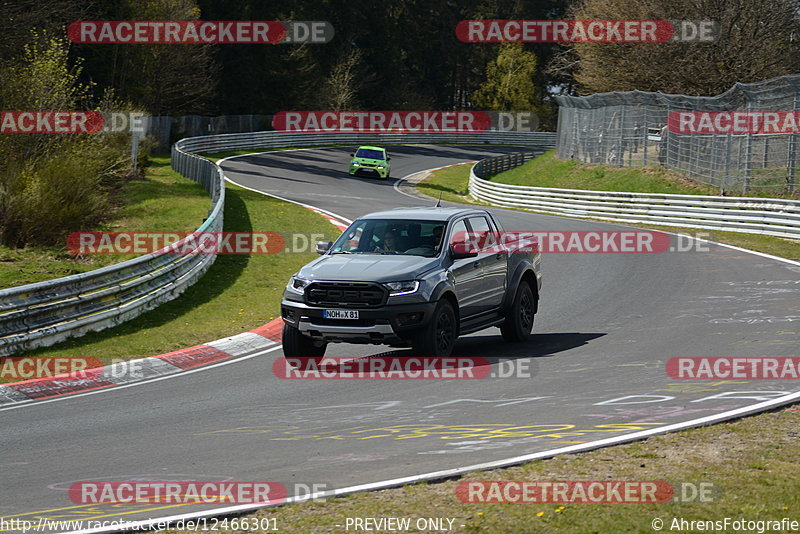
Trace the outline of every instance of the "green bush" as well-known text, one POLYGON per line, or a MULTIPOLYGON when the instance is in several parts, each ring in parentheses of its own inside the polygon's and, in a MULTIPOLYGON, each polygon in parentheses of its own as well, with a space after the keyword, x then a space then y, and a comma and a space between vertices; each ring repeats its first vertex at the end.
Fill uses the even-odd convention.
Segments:
MULTIPOLYGON (((0 243, 12 247, 59 244, 71 232, 89 229, 110 215, 113 208, 114 191, 131 178, 130 135, 121 133, 109 134, 99 133, 82 135, 42 134, 8 135, 0 137, 0 156, 7 164, 0 172, 0 243)), ((13 59, 4 67, 8 75, 0 79, 0 96, 4 109, 29 110, 63 110, 92 109, 88 87, 78 83, 80 66, 70 62, 67 42, 33 32, 30 43, 20 57, 13 59)), ((131 107, 115 99, 112 93, 106 92, 95 111, 132 111, 131 107)), ((143 169, 146 163, 147 143, 140 147, 138 168, 143 169)))

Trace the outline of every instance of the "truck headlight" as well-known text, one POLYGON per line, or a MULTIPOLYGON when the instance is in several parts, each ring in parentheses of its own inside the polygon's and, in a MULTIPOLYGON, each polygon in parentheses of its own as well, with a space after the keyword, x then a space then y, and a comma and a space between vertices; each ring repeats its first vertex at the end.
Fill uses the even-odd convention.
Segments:
POLYGON ((288 284, 287 283, 287 288, 299 294, 304 294, 304 288, 308 285, 310 281, 305 279, 300 278, 295 276, 292 276, 288 284))
POLYGON ((414 280, 408 281, 389 282, 382 284, 390 290, 389 296, 397 296, 409 294, 413 293, 417 291, 419 287, 419 281, 414 280))

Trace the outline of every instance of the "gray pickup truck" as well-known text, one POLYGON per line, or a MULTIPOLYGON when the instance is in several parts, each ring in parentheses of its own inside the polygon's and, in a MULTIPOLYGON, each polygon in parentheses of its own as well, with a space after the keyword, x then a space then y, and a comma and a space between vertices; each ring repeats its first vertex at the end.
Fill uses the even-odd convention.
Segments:
POLYGON ((429 208, 402 208, 368 214, 354 221, 335 242, 324 241, 317 244, 317 250, 322 256, 304 266, 292 276, 284 292, 281 307, 283 326, 282 344, 285 357, 322 357, 329 342, 385 344, 392 346, 411 346, 420 356, 449 356, 458 336, 498 325, 506 341, 525 341, 529 336, 537 310, 541 285, 540 254, 536 246, 521 247, 502 238, 505 234, 497 220, 487 210, 433 207, 429 208))

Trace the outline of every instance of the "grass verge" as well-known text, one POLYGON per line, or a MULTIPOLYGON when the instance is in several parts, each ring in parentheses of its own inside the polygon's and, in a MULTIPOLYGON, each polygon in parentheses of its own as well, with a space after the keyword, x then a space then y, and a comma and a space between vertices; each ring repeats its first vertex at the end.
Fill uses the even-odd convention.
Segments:
MULTIPOLYGON (((719 195, 719 188, 698 183, 656 166, 622 168, 603 165, 588 165, 572 160, 561 160, 555 157, 554 151, 549 151, 543 155, 533 159, 520 166, 501 173, 490 178, 493 182, 541 187, 611 191, 626 191, 658 194, 719 195)), ((800 190, 791 195, 776 186, 769 190, 754 190, 743 195, 739 192, 731 192, 732 196, 751 196, 755 197, 774 196, 785 198, 800 198, 800 190)))
MULTIPOLYGON (((773 236, 688 228, 635 223, 633 226, 691 235, 714 241, 795 260, 800 260, 800 242, 773 236)), ((471 198, 468 193, 469 172, 472 164, 460 164, 434 171, 431 175, 418 184, 418 191, 435 198, 442 194, 442 199, 448 201, 490 206, 490 205, 471 198)), ((552 167, 574 170, 569 171, 573 176, 576 172, 572 162, 560 162, 556 160, 552 167), (569 164, 562 167, 560 163, 569 164)), ((554 178, 550 182, 561 183, 560 179, 554 178)), ((563 184, 556 186, 547 185, 547 187, 567 187, 563 184)), ((626 181, 632 187, 637 181, 626 181)), ((573 183, 574 176, 569 179, 567 183, 573 183)), ((549 154, 540 158, 548 158, 549 154)), ((592 169, 585 169, 588 173, 592 169)))
MULTIPOLYGON (((117 327, 68 340, 51 347, 34 350, 26 354, 33 356, 98 358, 107 363, 114 359, 130 359, 151 356, 184 348, 243 332, 262 325, 276 316, 283 290, 290 274, 316 256, 313 250, 315 244, 309 241, 307 249, 302 239, 298 239, 295 249, 310 251, 261 255, 220 255, 201 281, 191 287, 180 297, 117 327)), ((340 232, 325 219, 307 209, 228 184, 226 191, 225 218, 225 231, 321 234, 332 240, 340 232)))
MULTIPOLYGON (((189 232, 198 227, 207 215, 211 204, 208 195, 200 185, 184 178, 170 168, 168 156, 150 157, 151 163, 146 172, 146 179, 129 181, 116 201, 117 209, 108 222, 92 230, 99 231, 164 232, 189 232)), ((135 255, 98 255, 76 256, 68 252, 65 245, 49 247, 33 247, 16 249, 0 246, 0 289, 28 284, 84 272, 135 257, 135 255)))
POLYGON ((677 529, 673 523, 678 517, 690 521, 721 521, 725 518, 755 520, 799 519, 800 498, 796 483, 800 476, 798 427, 800 420, 799 404, 786 408, 726 423, 657 436, 639 442, 527 463, 510 468, 470 473, 459 478, 333 498, 324 502, 306 502, 265 509, 244 517, 251 518, 274 518, 274 523, 281 532, 344 532, 347 518, 388 517, 411 518, 413 526, 417 518, 446 518, 454 520, 451 533, 525 533, 548 532, 581 533, 633 533, 656 532, 651 526, 655 517, 664 521, 663 531, 722 531, 722 527, 677 529), (607 480, 664 480, 680 491, 681 483, 709 484, 711 502, 670 502, 658 504, 485 504, 462 503, 456 496, 456 486, 462 480, 607 480))

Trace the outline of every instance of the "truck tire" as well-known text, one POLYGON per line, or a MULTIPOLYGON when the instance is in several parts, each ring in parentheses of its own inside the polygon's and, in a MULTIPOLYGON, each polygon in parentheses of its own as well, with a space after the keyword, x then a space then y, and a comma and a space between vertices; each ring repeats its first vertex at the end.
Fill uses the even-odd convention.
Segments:
POLYGON ((521 281, 516 292, 509 315, 500 328, 504 340, 511 342, 522 342, 527 340, 533 327, 535 303, 533 293, 527 281, 521 281))
POLYGON ((416 332, 412 338, 412 351, 419 356, 444 357, 451 355, 457 336, 456 314, 451 303, 447 299, 439 301, 427 326, 416 332))
POLYGON ((304 335, 297 329, 284 323, 282 333, 282 348, 285 357, 304 358, 314 358, 318 359, 325 355, 327 343, 323 342, 314 342, 311 338, 304 335))

